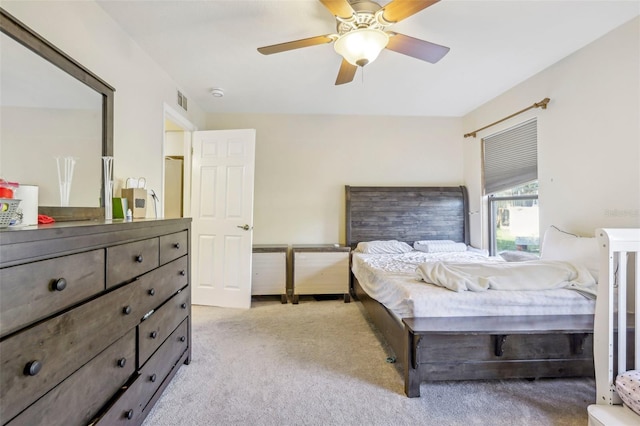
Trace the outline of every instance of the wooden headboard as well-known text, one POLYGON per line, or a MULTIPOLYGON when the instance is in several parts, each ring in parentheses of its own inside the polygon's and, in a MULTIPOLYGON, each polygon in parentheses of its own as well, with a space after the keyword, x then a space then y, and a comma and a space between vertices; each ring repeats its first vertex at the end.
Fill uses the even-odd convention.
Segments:
POLYGON ((361 241, 386 240, 399 240, 413 245, 413 241, 439 239, 446 239, 469 244, 468 211, 468 198, 465 186, 450 187, 363 187, 346 185, 345 189, 346 201, 346 244, 353 248, 361 241))

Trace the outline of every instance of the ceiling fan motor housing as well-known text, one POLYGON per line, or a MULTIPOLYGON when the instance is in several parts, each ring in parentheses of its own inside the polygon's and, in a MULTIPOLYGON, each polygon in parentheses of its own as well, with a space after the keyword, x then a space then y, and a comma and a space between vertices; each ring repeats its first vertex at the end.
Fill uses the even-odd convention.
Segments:
POLYGON ((369 0, 350 0, 349 2, 354 11, 359 12, 367 12, 374 13, 382 7, 377 3, 373 1, 369 0))
POLYGON ((336 17, 337 23, 337 31, 338 35, 342 35, 353 30, 363 28, 368 28, 384 30, 384 27, 390 24, 384 21, 382 17, 382 13, 376 13, 382 10, 380 4, 367 0, 357 0, 350 3, 355 13, 350 18, 336 17))

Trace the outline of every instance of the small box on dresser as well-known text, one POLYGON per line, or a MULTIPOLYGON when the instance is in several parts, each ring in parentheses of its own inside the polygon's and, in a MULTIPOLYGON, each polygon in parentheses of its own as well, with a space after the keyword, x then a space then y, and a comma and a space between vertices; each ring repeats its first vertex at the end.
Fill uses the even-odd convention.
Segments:
POLYGON ((297 304, 301 295, 343 294, 345 303, 350 302, 349 283, 349 247, 333 245, 293 245, 292 249, 293 265, 293 294, 292 303, 297 304))
POLYGON ((286 288, 287 280, 287 257, 288 245, 254 245, 252 256, 252 286, 251 295, 280 295, 282 303, 287 303, 287 292, 286 288))
POLYGON ((58 425, 117 424, 140 425, 181 364, 189 362, 191 356, 189 262, 190 219, 123 222, 79 222, 0 231, 0 425, 58 425))

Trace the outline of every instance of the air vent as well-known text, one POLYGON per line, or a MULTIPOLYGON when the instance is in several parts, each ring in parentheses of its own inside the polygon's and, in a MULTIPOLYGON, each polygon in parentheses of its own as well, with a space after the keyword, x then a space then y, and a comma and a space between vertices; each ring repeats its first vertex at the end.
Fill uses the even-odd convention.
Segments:
POLYGON ((177 93, 177 101, 178 105, 182 107, 186 112, 188 108, 188 102, 187 98, 183 93, 178 90, 177 93))

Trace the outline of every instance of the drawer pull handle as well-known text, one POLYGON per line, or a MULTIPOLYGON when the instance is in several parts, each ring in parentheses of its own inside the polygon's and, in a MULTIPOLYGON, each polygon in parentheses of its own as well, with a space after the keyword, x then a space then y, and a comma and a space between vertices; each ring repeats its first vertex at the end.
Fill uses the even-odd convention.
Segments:
POLYGON ((131 314, 132 310, 131 306, 127 306, 123 308, 123 314, 127 315, 131 314))
POLYGON ((180 276, 184 276, 186 275, 186 271, 184 270, 180 270, 179 273, 180 276))
POLYGON ((138 263, 142 263, 143 262, 143 258, 142 254, 140 254, 135 257, 135 261, 138 263))
POLYGON ((180 244, 178 243, 176 243, 172 246, 176 249, 180 249, 180 244))
POLYGON ((66 288, 67 284, 67 282, 65 278, 59 278, 52 281, 52 290, 55 291, 62 291, 66 288))
POLYGON ((158 334, 157 331, 153 331, 150 333, 150 337, 153 339, 156 339, 158 334))
POLYGON ((117 363, 118 367, 123 368, 125 367, 126 363, 126 358, 122 358, 117 361, 117 363))
POLYGON ((125 411, 124 417, 129 420, 131 420, 133 417, 134 413, 132 409, 131 409, 126 412, 125 411))
POLYGON ((42 363, 36 360, 28 362, 25 366, 24 371, 24 375, 29 376, 35 376, 41 371, 42 367, 42 363))
POLYGON ((155 289, 152 288, 148 290, 148 293, 150 296, 154 296, 155 294, 155 289))
POLYGON ((183 303, 179 306, 183 309, 186 309, 187 308, 187 304, 185 303, 183 303))
POLYGON ((186 341, 186 337, 185 336, 181 336, 179 339, 180 342, 184 342, 186 341))
POLYGON ((157 376, 156 374, 152 374, 149 378, 151 382, 155 382, 157 380, 157 376))

